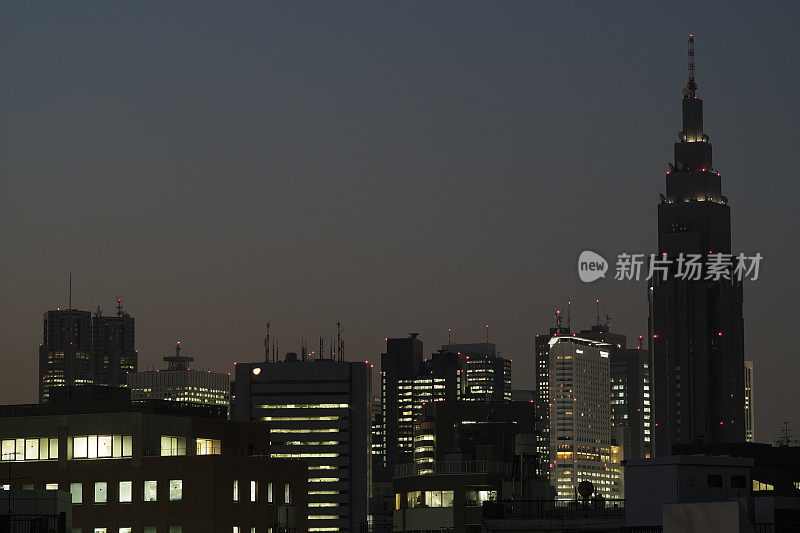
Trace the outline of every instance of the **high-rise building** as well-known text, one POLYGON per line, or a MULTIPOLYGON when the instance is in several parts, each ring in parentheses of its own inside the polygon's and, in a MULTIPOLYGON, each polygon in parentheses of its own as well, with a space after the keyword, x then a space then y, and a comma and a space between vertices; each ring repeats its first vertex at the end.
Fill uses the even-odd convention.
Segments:
POLYGON ((299 459, 308 464, 308 532, 340 531, 359 532, 367 525, 368 477, 371 461, 370 430, 371 368, 369 364, 326 359, 298 360, 296 354, 288 354, 283 362, 238 363, 236 367, 234 416, 236 420, 262 421, 270 426, 270 457, 299 459))
POLYGON ((60 309, 44 312, 43 323, 43 340, 39 347, 39 403, 50 403, 53 390, 61 388, 68 392, 76 385, 89 384, 93 382, 92 347, 92 324, 90 312, 73 309, 60 309))
POLYGON ((650 457, 652 453, 652 397, 649 352, 642 348, 642 336, 638 347, 634 349, 627 348, 626 336, 610 331, 609 323, 599 323, 586 330, 580 330, 579 337, 610 344, 610 390, 612 421, 612 428, 619 428, 619 431, 613 431, 614 447, 621 452, 621 459, 637 459, 650 457))
POLYGON ((127 387, 127 374, 136 372, 138 368, 138 354, 135 348, 135 319, 122 309, 122 299, 117 299, 117 316, 103 316, 99 307, 92 318, 93 364, 94 384, 116 387, 127 387))
POLYGON ((754 437, 754 366, 753 361, 745 361, 744 377, 745 389, 744 397, 745 401, 745 438, 746 442, 755 442, 754 437))
POLYGON ((381 365, 380 374, 381 378, 382 434, 384 441, 382 448, 383 454, 381 464, 376 467, 374 478, 386 481, 391 480, 392 472, 395 465, 413 462, 413 414, 409 409, 402 410, 401 405, 408 403, 405 398, 410 398, 411 394, 409 383, 413 383, 414 378, 419 376, 423 361, 423 343, 415 332, 405 338, 386 338, 386 352, 381 355, 381 365))
MULTIPOLYGON (((535 338, 535 358, 534 362, 535 370, 536 400, 535 398, 537 418, 539 423, 536 429, 536 450, 539 457, 540 465, 547 465, 550 460, 550 406, 551 402, 550 389, 550 363, 549 352, 552 338, 570 335, 569 327, 565 328, 561 327, 560 318, 560 313, 557 313, 558 326, 550 328, 548 334, 537 334, 535 338)), ((549 475, 549 471, 544 469, 539 473, 544 476, 549 475)))
POLYGON ((145 400, 149 399, 185 402, 208 405, 229 406, 231 393, 230 380, 230 374, 214 372, 207 370, 193 370, 188 366, 195 358, 181 354, 181 343, 177 342, 175 356, 167 356, 162 359, 168 363, 168 368, 162 369, 136 372, 128 374, 127 381, 132 400, 145 400))
POLYGON ((674 159, 666 176, 666 191, 658 207, 658 252, 674 262, 666 280, 660 275, 654 276, 650 287, 651 324, 655 421, 655 455, 669 455, 675 444, 730 442, 741 442, 745 440, 742 283, 731 274, 730 279, 707 280, 705 267, 700 280, 677 277, 677 260, 681 254, 701 254, 708 264, 714 254, 731 254, 730 206, 721 189, 721 176, 712 165, 712 147, 703 129, 703 102, 697 97, 694 76, 694 42, 690 35, 690 72, 682 103, 683 127, 674 146, 674 159))
POLYGON ((464 387, 463 400, 468 401, 496 402, 511 401, 511 361, 497 355, 495 343, 469 343, 467 344, 451 344, 442 346, 442 351, 458 354, 461 358, 463 369, 464 387))
POLYGON ((618 497, 615 491, 619 470, 611 462, 611 413, 609 397, 610 367, 610 351, 611 345, 577 337, 556 337, 550 340, 550 391, 552 402, 550 409, 550 482, 556 489, 559 499, 575 499, 578 484, 582 481, 589 481, 593 484, 596 494, 607 499, 618 497))

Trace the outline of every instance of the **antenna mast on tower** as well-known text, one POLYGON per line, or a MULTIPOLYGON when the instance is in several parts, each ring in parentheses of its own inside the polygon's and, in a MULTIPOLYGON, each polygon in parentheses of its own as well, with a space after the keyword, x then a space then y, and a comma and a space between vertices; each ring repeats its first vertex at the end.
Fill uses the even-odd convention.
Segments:
POLYGON ((687 95, 688 98, 695 98, 695 94, 697 87, 695 80, 695 60, 694 37, 691 33, 688 40, 688 72, 687 95))
POLYGON ((266 333, 264 342, 265 350, 265 362, 269 362, 270 358, 270 326, 271 326, 270 322, 266 322, 266 333))

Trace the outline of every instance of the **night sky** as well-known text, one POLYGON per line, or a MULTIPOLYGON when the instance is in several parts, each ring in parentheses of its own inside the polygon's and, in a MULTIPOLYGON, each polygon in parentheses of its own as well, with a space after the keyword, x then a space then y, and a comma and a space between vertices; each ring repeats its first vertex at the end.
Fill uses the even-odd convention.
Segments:
POLYGON ((419 331, 429 354, 447 341, 448 327, 459 342, 490 338, 513 363, 513 388, 533 387, 533 336, 553 325, 553 311, 572 299, 572 329, 595 323, 595 297, 630 343, 647 329, 646 284, 608 279, 587 285, 577 279, 576 262, 580 250, 591 249, 614 261, 618 252, 655 252, 657 203, 680 125, 681 88, 686 84, 686 38, 696 33, 698 95, 704 99, 705 125, 731 206, 734 250, 764 255, 760 280, 745 285, 746 358, 755 360, 757 440, 777 439, 784 420, 800 435, 800 404, 795 400, 800 361, 797 354, 800 193, 798 156, 800 9, 796 4, 611 3, 459 2, 269 3, 185 2, 4 3, 0 9, 0 280, 0 403, 35 402, 42 312, 68 303, 68 271, 73 270, 73 306, 112 313, 117 295, 136 319, 140 369, 159 365, 178 338, 199 367, 231 372, 234 362, 263 358, 264 321, 269 320, 281 352, 298 351, 302 337, 316 350, 319 336, 335 337, 337 319, 343 323, 348 359, 378 360, 386 338, 419 331))

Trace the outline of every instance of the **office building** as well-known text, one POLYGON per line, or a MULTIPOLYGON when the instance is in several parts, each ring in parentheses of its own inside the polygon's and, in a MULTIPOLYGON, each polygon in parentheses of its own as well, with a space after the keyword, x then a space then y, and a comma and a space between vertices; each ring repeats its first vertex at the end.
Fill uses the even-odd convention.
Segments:
POLYGON ((127 376, 138 371, 138 354, 135 348, 135 319, 122 309, 122 299, 117 299, 117 316, 103 316, 99 306, 92 320, 93 358, 93 380, 95 384, 113 387, 127 387, 127 376))
POLYGON ((614 490, 617 485, 617 468, 609 468, 611 461, 611 414, 609 394, 611 345, 577 337, 556 337, 550 340, 550 391, 552 398, 550 409, 550 483, 556 487, 559 499, 574 499, 578 484, 582 481, 589 481, 594 485, 596 493, 606 499, 618 497, 614 490))
MULTIPOLYGON (((561 336, 570 336, 570 327, 562 328, 561 323, 561 313, 556 312, 556 327, 551 327, 548 334, 536 334, 534 346, 535 386, 536 397, 535 401, 539 423, 536 431, 537 453, 543 466, 550 462, 550 406, 551 402, 550 387, 550 363, 549 352, 552 339, 561 336)), ((549 475, 549 470, 543 470, 542 475, 549 475)))
POLYGON ((206 370, 192 370, 189 365, 195 358, 181 354, 181 343, 177 342, 174 356, 167 356, 162 359, 169 364, 166 369, 162 369, 138 372, 128 374, 127 380, 132 400, 144 400, 148 399, 186 402, 207 405, 228 406, 230 402, 231 389, 230 384, 230 375, 226 373, 219 373, 206 370))
POLYGON ((745 438, 746 442, 755 442, 754 437, 754 383, 753 379, 754 375, 754 366, 753 361, 745 361, 744 377, 745 391, 744 395, 745 405, 745 438))
POLYGON ((511 361, 497 355, 495 343, 485 343, 451 344, 442 346, 442 351, 458 354, 462 359, 463 370, 465 385, 463 399, 467 401, 479 401, 483 402, 496 401, 511 401, 511 361))
POLYGON ((68 402, 45 405, 0 406, 0 473, 4 487, 13 490, 50 490, 70 494, 72 506, 72 531, 128 533, 139 532, 158 533, 254 531, 306 531, 307 468, 303 462, 269 458, 269 430, 264 424, 227 421, 223 409, 170 402, 147 401, 134 403, 118 402, 68 402))
POLYGON ((700 254, 705 261, 700 279, 679 278, 677 264, 671 265, 666 280, 657 272, 649 287, 655 421, 655 455, 670 455, 673 445, 695 442, 743 442, 745 438, 744 363, 742 301, 742 282, 731 272, 730 279, 706 279, 715 254, 732 254, 730 208, 721 188, 721 175, 713 168, 711 143, 703 128, 703 101, 697 97, 693 66, 694 44, 690 36, 690 72, 682 103, 683 127, 674 146, 674 160, 666 176, 666 190, 658 207, 658 252, 677 262, 681 254, 700 254))
POLYGON ((93 383, 92 338, 92 329, 91 312, 72 309, 58 309, 45 312, 43 319, 43 340, 39 347, 39 403, 49 403, 54 389, 61 388, 68 392, 70 386, 93 383))
POLYGON ((371 368, 369 364, 321 359, 308 360, 291 353, 282 361, 236 364, 235 381, 235 406, 233 415, 235 419, 265 422, 270 428, 270 457, 298 459, 308 464, 308 532, 336 531, 361 532, 367 525, 368 474, 371 464, 370 411, 371 368))

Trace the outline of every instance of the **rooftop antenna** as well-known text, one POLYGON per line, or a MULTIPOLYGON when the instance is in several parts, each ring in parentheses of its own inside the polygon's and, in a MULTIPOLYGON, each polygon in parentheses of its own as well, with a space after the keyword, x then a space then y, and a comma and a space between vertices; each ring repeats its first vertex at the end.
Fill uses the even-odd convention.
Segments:
POLYGON ((562 311, 561 309, 557 309, 554 314, 556 325, 556 335, 559 336, 562 334, 562 311))
POLYGON ((343 354, 342 331, 341 322, 337 320, 337 350, 339 357, 339 361, 343 360, 343 354))
POLYGON ((489 341, 489 326, 487 323, 485 327, 486 337, 486 342, 488 345, 489 341))
POLYGON ((336 352, 336 348, 335 346, 332 338, 329 339, 329 343, 331 354, 331 360, 335 360, 337 354, 336 352))
POLYGON ((451 339, 452 332, 452 328, 448 328, 448 345, 451 345, 452 343, 452 337, 451 339))
POLYGON ((122 305, 123 299, 119 297, 116 299, 117 303, 117 308, 116 306, 117 312, 117 316, 119 317, 123 316, 123 307, 122 305))
POLYGON ((610 330, 610 326, 612 318, 611 315, 606 312, 606 309, 604 305, 605 323, 605 325, 608 330, 610 330))
POLYGON ((323 337, 324 336, 320 335, 319 340, 319 358, 320 360, 324 359, 324 342, 323 337))
POLYGON ((72 273, 70 268, 69 273, 69 290, 68 305, 68 309, 72 309, 72 273))
POLYGON ((641 334, 638 338, 638 349, 641 350, 643 346, 643 337, 641 334))
POLYGON ((571 300, 568 301, 567 323, 567 332, 571 332, 571 300))
POLYGON ((95 317, 101 317, 102 315, 102 310, 99 305, 98 305, 95 312, 95 317))
POLYGON ((688 41, 688 80, 685 97, 690 98, 695 98, 695 94, 697 87, 695 80, 695 58, 694 39, 694 35, 690 33, 688 41))
POLYGON ((601 325, 600 318, 600 314, 599 299, 596 299, 596 325, 599 326, 601 325))
POLYGON ((265 362, 269 362, 270 336, 270 326, 271 326, 270 322, 266 322, 266 334, 264 343, 265 349, 265 362))
POLYGON ((189 370, 188 364, 194 360, 194 357, 184 356, 180 356, 181 346, 181 341, 176 341, 175 356, 173 357, 168 356, 163 358, 164 361, 168 363, 168 370, 189 370))
POLYGON ((306 363, 307 359, 307 349, 306 344, 304 339, 301 339, 301 361, 306 363))

